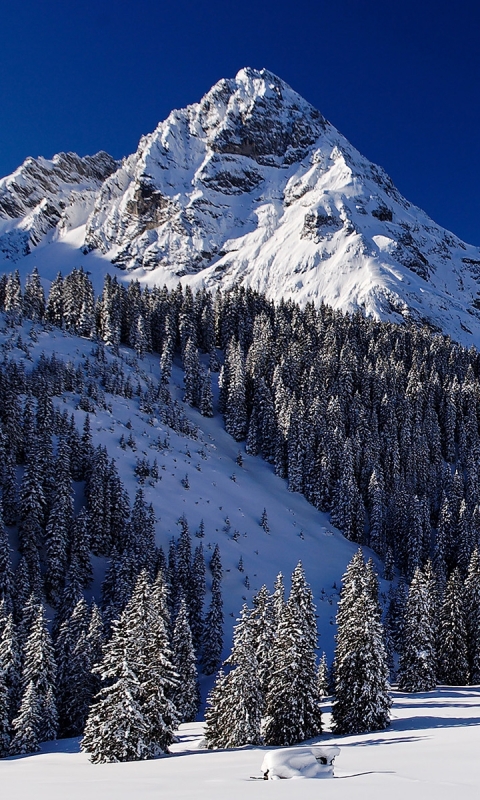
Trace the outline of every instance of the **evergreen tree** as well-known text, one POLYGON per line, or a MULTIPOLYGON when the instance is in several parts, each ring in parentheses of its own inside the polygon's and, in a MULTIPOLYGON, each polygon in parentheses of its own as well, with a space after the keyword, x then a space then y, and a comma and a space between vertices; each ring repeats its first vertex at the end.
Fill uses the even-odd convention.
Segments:
POLYGON ((59 718, 60 734, 65 737, 78 735, 82 732, 91 698, 90 689, 90 671, 92 667, 87 642, 87 633, 89 621, 88 608, 83 598, 76 606, 70 617, 61 624, 55 646, 57 669, 56 694, 59 718))
POLYGON ((7 611, 11 611, 13 606, 13 573, 8 538, 3 521, 2 508, 2 504, 0 500, 0 604, 3 599, 7 611))
POLYGON ((91 708, 86 724, 82 748, 89 753, 94 763, 152 758, 167 750, 173 739, 173 731, 179 721, 169 696, 176 689, 177 679, 172 663, 165 624, 161 616, 157 613, 152 599, 148 576, 144 569, 139 577, 133 594, 119 620, 114 622, 112 636, 105 648, 102 664, 95 668, 105 683, 91 708))
POLYGON ((264 701, 271 680, 272 662, 272 654, 276 632, 275 610, 273 604, 273 599, 265 584, 253 598, 253 608, 250 619, 251 635, 253 639, 258 665, 258 677, 263 700, 264 701))
POLYGON ((202 648, 202 666, 204 674, 208 675, 213 674, 218 667, 220 660, 223 647, 223 625, 224 621, 223 610, 223 602, 221 592, 221 585, 222 569, 218 545, 216 545, 210 563, 210 567, 212 575, 211 599, 204 626, 202 648))
POLYGON ((250 613, 245 605, 234 631, 234 638, 232 652, 225 663, 233 667, 227 676, 216 685, 217 695, 212 694, 208 703, 219 702, 219 712, 216 720, 214 714, 206 713, 205 735, 207 747, 238 747, 247 744, 261 744, 260 724, 261 722, 262 696, 258 676, 256 656, 250 626, 250 613))
POLYGON ((480 683, 480 557, 477 547, 472 554, 464 587, 464 602, 468 655, 470 682, 475 685, 480 683))
POLYGON ((299 562, 292 576, 292 587, 290 595, 279 623, 272 656, 272 674, 266 697, 264 739, 266 744, 290 745, 321 734, 321 719, 316 670, 315 650, 317 638, 315 612, 311 590, 306 582, 302 567, 299 562))
POLYGON ((398 686, 401 691, 414 692, 421 692, 430 691, 436 684, 436 664, 435 633, 432 610, 433 601, 429 594, 429 589, 426 578, 418 567, 414 574, 409 590, 406 608, 404 635, 405 645, 401 656, 398 677, 398 686))
POLYGON ((56 723, 57 719, 54 698, 56 675, 56 666, 52 642, 48 629, 43 605, 39 604, 37 608, 30 633, 25 643, 22 682, 27 694, 29 685, 33 683, 35 706, 38 710, 40 720, 37 732, 40 741, 56 738, 56 723))
POLYGON ((178 685, 174 691, 172 699, 178 713, 181 722, 191 722, 195 720, 200 704, 200 692, 196 664, 196 659, 188 617, 186 602, 182 599, 178 615, 175 624, 172 641, 173 663, 179 676, 178 685))
POLYGON ((0 758, 5 757, 9 753, 10 735, 9 702, 8 691, 3 673, 0 667, 0 758))
POLYGON ((330 682, 329 679, 329 672, 327 660, 325 652, 323 652, 318 667, 317 675, 317 679, 318 693, 321 700, 329 695, 330 682))
POLYGON ((372 597, 372 590, 360 549, 351 561, 344 576, 337 618, 337 645, 335 653, 335 697, 332 708, 334 733, 356 733, 384 729, 390 720, 390 706, 387 657, 383 639, 383 631, 378 614, 378 601, 372 597))
POLYGON ((203 636, 204 626, 203 611, 206 588, 205 581, 205 563, 202 542, 195 549, 192 567, 192 593, 189 610, 189 618, 194 648, 198 651, 201 646, 203 636))
POLYGON ((38 271, 35 266, 32 273, 27 276, 23 301, 23 310, 26 317, 36 322, 42 321, 45 313, 45 298, 38 271))
POLYGON ((0 676, 7 693, 5 702, 10 721, 17 712, 20 696, 21 660, 18 639, 12 613, 5 614, 6 607, 4 603, 0 603, 0 676))
POLYGON ((468 666, 467 635, 465 621, 465 615, 462 596, 462 584, 459 570, 455 569, 449 577, 446 588, 441 611, 440 624, 439 677, 441 682, 450 685, 464 685, 468 683, 468 666))
POLYGON ((10 753, 15 755, 20 754, 37 752, 40 748, 39 747, 40 738, 39 731, 42 726, 41 712, 36 690, 33 681, 28 684, 23 697, 19 712, 12 724, 12 731, 13 735, 10 745, 10 753))

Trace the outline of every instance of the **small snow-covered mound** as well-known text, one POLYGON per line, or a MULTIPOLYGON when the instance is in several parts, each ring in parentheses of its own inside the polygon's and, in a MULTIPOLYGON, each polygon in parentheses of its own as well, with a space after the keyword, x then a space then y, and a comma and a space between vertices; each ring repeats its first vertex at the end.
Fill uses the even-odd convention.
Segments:
POLYGON ((320 778, 334 778, 334 759, 340 752, 340 748, 333 746, 317 746, 304 746, 300 747, 284 748, 267 752, 263 760, 261 768, 265 780, 320 778))

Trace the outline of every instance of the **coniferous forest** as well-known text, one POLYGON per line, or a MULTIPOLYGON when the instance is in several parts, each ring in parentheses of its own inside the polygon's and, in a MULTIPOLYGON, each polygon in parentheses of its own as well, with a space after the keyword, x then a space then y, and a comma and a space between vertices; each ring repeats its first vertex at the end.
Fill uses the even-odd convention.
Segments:
MULTIPOLYGON (((54 355, 42 357, 27 370, 5 351, 0 369, 0 754, 34 752, 43 740, 84 734, 83 745, 94 762, 151 758, 168 751, 179 722, 194 720, 200 708, 199 674, 216 676, 205 711, 207 747, 234 747, 249 743, 293 744, 321 733, 320 699, 333 692, 334 729, 338 734, 385 728, 389 720, 389 679, 405 691, 426 691, 438 683, 460 684, 480 682, 480 359, 475 349, 467 350, 433 330, 378 322, 312 305, 274 304, 250 289, 193 293, 188 287, 143 289, 135 280, 126 287, 108 276, 98 299, 87 274, 76 269, 68 276, 57 275, 46 298, 36 270, 22 287, 18 272, 0 278, 0 305, 7 328, 13 331, 27 318, 39 329, 59 328, 92 341, 91 356, 79 367, 54 355), (200 530, 194 547, 187 519, 179 507, 179 533, 166 552, 155 543, 155 515, 141 486, 158 480, 158 465, 139 455, 134 466, 139 488, 130 498, 105 447, 93 445, 90 419, 97 408, 108 408, 108 396, 138 397, 143 409, 193 440, 197 431, 168 389, 174 359, 183 365, 185 402, 206 417, 222 413, 226 431, 250 453, 268 460, 292 492, 300 492, 353 542, 372 549, 382 560, 391 591, 382 603, 375 569, 359 548, 344 576, 337 616, 337 646, 333 665, 318 657, 315 606, 301 563, 295 568, 287 600, 281 574, 271 592, 265 585, 239 614, 231 653, 220 670, 223 645, 222 563, 218 543, 206 563, 200 530), (132 361, 158 353, 160 382, 133 382, 117 356, 121 345, 132 349, 132 361), (94 582, 92 556, 108 559, 98 604, 86 602, 85 592, 94 582), (85 420, 81 430, 58 401, 66 391, 76 393, 85 420), (217 372, 220 395, 215 405, 212 384, 217 372), (19 557, 13 570, 11 540, 16 541, 19 557)), ((260 525, 269 533, 266 509, 260 525)), ((135 448, 133 435, 120 445, 135 448)))

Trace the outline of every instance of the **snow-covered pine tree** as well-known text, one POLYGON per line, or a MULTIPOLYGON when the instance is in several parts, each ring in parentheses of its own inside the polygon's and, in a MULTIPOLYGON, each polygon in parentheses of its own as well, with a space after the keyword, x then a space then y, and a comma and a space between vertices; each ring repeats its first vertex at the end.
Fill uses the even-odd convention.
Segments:
POLYGON ((40 710, 37 695, 33 681, 31 681, 27 686, 23 696, 19 712, 12 724, 12 737, 9 750, 13 755, 37 752, 40 748, 39 747, 40 738, 39 733, 42 723, 40 710))
POLYGON ((230 434, 238 441, 244 438, 247 432, 247 415, 245 395, 245 364, 244 357, 240 343, 236 342, 232 338, 227 348, 225 359, 225 371, 228 375, 228 387, 225 404, 225 427, 228 433, 230 434))
POLYGON ((196 659, 188 617, 186 601, 182 598, 174 629, 172 641, 173 664, 179 676, 179 682, 173 692, 172 699, 181 722, 191 722, 195 720, 200 706, 200 691, 196 663, 196 659))
POLYGON ((9 695, 4 673, 2 670, 0 664, 0 759, 8 755, 10 742, 10 730, 9 707, 9 695))
POLYGON ((253 598, 253 608, 250 619, 251 634, 254 642, 258 666, 258 674, 262 697, 264 703, 271 677, 272 664, 271 660, 276 632, 275 610, 273 604, 273 598, 264 584, 253 598))
POLYGON ((387 654, 384 645, 383 631, 378 612, 378 601, 372 597, 372 587, 368 577, 361 549, 352 558, 344 575, 337 617, 337 644, 335 654, 335 698, 332 706, 333 730, 338 734, 363 732, 384 729, 389 723, 391 702, 389 695, 387 654))
POLYGON ((225 678, 220 677, 209 699, 210 708, 206 715, 205 740, 209 748, 219 747, 228 748, 261 743, 260 725, 263 701, 258 676, 258 664, 254 648, 254 640, 250 626, 250 612, 245 605, 235 627, 232 651, 225 664, 233 667, 225 678), (218 710, 212 708, 213 703, 218 703, 218 710))
POLYGON ((205 581, 205 563, 202 542, 195 548, 192 566, 192 596, 190 601, 189 618, 193 642, 196 652, 201 646, 204 627, 203 611, 206 588, 205 581))
POLYGON ((264 739, 266 744, 283 745, 291 745, 320 734, 321 730, 321 714, 318 691, 315 652, 317 635, 315 613, 311 591, 306 581, 301 563, 299 563, 292 576, 292 587, 289 598, 279 622, 272 654, 272 671, 265 703, 264 739))
POLYGON ((82 733, 91 698, 90 691, 90 670, 93 665, 90 662, 87 644, 87 633, 89 622, 89 612, 85 601, 82 597, 70 617, 61 624, 55 646, 57 669, 56 692, 59 721, 59 729, 62 737, 75 736, 82 733))
POLYGON ((42 322, 45 312, 45 296, 38 271, 35 266, 32 272, 26 279, 23 301, 23 314, 34 322, 42 322))
POLYGON ((222 569, 218 545, 216 545, 210 563, 210 569, 212 574, 211 599, 208 611, 205 620, 202 645, 202 669, 205 675, 213 674, 218 667, 220 660, 223 647, 223 626, 224 622, 223 609, 223 602, 221 592, 221 585, 222 569))
POLYGON ((439 680, 443 683, 450 685, 467 685, 469 676, 468 669, 467 635, 463 599, 463 589, 459 569, 454 569, 448 580, 441 610, 440 625, 439 672, 439 680))
POLYGON ((0 499, 0 602, 4 600, 5 606, 5 611, 10 612, 13 607, 13 574, 10 550, 7 533, 3 521, 2 504, 0 499))
POLYGON ((28 692, 28 688, 32 683, 34 690, 35 707, 38 712, 39 722, 37 731, 38 741, 43 741, 56 738, 57 714, 54 699, 56 676, 56 666, 53 647, 50 634, 48 630, 45 610, 42 604, 38 604, 30 633, 25 643, 22 676, 22 681, 24 692, 28 692))
POLYGON ((405 644, 400 660, 400 664, 397 678, 399 690, 409 692, 421 692, 430 691, 436 684, 436 647, 432 608, 433 603, 425 577, 418 567, 415 572, 409 589, 405 616, 404 639, 405 644))
POLYGON ((327 659, 325 652, 323 652, 318 666, 317 675, 317 679, 318 693, 321 700, 329 695, 329 671, 327 659))
POLYGON ((475 685, 480 683, 480 557, 478 548, 475 548, 472 554, 464 586, 464 600, 465 618, 467 634, 467 642, 470 682, 475 685))
POLYGON ((119 620, 114 621, 112 637, 105 647, 103 661, 95 670, 106 684, 101 690, 92 706, 86 723, 82 749, 90 753, 93 763, 151 758, 167 751, 174 737, 173 731, 179 722, 176 711, 169 697, 177 686, 177 677, 171 660, 172 656, 168 644, 168 637, 164 621, 155 610, 147 571, 143 570, 140 574, 133 594, 119 620))
POLYGON ((70 469, 70 449, 67 438, 60 439, 55 468, 55 489, 52 507, 49 514, 46 530, 47 567, 45 578, 45 586, 48 599, 53 607, 57 607, 64 584, 67 570, 68 551, 70 544, 71 530, 73 522, 73 490, 70 469))

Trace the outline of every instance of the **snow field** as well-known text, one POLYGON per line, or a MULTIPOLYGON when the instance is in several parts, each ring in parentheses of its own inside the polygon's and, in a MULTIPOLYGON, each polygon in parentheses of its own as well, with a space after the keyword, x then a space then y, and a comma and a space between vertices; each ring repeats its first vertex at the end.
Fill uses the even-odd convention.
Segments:
MULTIPOLYGON (((320 797, 329 800, 399 800, 408 796, 408 800, 473 800, 478 797, 480 782, 480 761, 478 757, 478 739, 480 687, 442 687, 430 693, 409 695, 395 692, 391 727, 387 730, 370 734, 332 738, 328 733, 317 740, 326 745, 337 744, 342 749, 335 762, 335 778, 330 780, 263 781, 260 768, 267 748, 249 747, 228 751, 205 751, 198 748, 202 735, 202 723, 181 725, 179 743, 172 746, 172 756, 152 761, 116 764, 92 765, 85 754, 79 752, 79 739, 73 739, 47 743, 39 754, 0 760, 0 782, 2 797, 12 800, 109 800, 146 800, 160 797, 170 800, 256 800, 262 799, 315 800, 320 797)), ((323 719, 328 722, 328 705, 323 719)))

